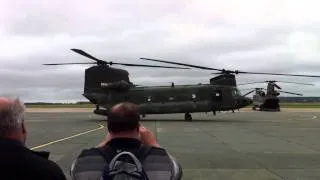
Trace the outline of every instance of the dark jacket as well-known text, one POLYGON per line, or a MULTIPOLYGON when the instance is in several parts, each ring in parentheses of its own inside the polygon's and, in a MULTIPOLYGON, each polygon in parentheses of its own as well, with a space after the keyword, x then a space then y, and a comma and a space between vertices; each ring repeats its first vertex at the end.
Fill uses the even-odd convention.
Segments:
MULTIPOLYGON (((144 159, 142 163, 143 167, 147 174, 150 180, 176 180, 181 179, 182 175, 182 171, 180 165, 175 161, 173 157, 168 154, 163 148, 152 147, 149 151, 149 153, 144 159)), ((74 162, 71 169, 71 176, 73 180, 81 180, 98 179, 101 177, 103 169, 107 163, 96 148, 89 149, 83 150, 74 162)), ((112 147, 115 151, 120 150, 122 151, 137 152, 136 150, 141 146, 141 142, 139 140, 128 138, 119 138, 111 140, 106 146, 112 147)))
POLYGON ((3 180, 24 180, 28 179, 37 180, 66 180, 66 178, 59 166, 53 162, 47 159, 49 154, 45 153, 36 152, 29 149, 23 146, 23 144, 17 141, 6 139, 0 139, 0 170, 1 168, 0 179, 3 180))

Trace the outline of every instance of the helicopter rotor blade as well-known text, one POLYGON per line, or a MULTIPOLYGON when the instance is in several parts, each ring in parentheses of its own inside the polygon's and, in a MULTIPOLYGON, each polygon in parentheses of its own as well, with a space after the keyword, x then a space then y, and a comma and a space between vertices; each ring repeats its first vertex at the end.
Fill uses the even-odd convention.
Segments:
POLYGON ((149 67, 164 68, 179 69, 191 69, 189 68, 181 67, 165 66, 151 65, 137 64, 123 63, 119 63, 109 62, 112 64, 121 65, 135 67, 149 67))
POLYGON ((296 95, 303 96, 302 94, 296 93, 285 91, 279 90, 279 92, 283 92, 284 93, 296 95))
POLYGON ((304 77, 320 77, 320 75, 306 75, 296 74, 292 74, 276 73, 272 73, 256 72, 249 72, 241 71, 237 71, 237 73, 248 74, 255 74, 268 75, 272 75, 285 76, 289 76, 304 77))
POLYGON ((201 66, 194 65, 182 63, 167 61, 157 59, 143 58, 139 58, 141 59, 151 61, 166 63, 172 64, 185 66, 190 67, 197 68, 201 69, 210 70, 222 71, 223 70, 212 68, 201 66))
POLYGON ((253 83, 248 83, 238 84, 238 86, 243 85, 253 84, 266 83, 264 82, 251 82, 253 83))
POLYGON ((279 89, 283 89, 281 87, 274 83, 274 86, 279 89))
POLYGON ((95 57, 84 51, 80 49, 70 49, 73 51, 77 53, 90 59, 94 60, 98 62, 105 62, 105 61, 98 59, 95 57))
POLYGON ((264 88, 249 88, 245 89, 241 89, 240 91, 251 90, 262 90, 264 88))
POLYGON ((93 62, 89 62, 91 63, 57 63, 45 64, 42 65, 75 65, 78 64, 76 65, 83 64, 97 64, 93 62))
MULTIPOLYGON (((201 69, 210 70, 220 71, 222 74, 225 73, 230 74, 228 73, 241 74, 253 74, 270 75, 287 76, 307 77, 320 77, 320 75, 310 75, 292 74, 276 73, 272 73, 256 72, 252 72, 242 71, 234 70, 236 71, 230 70, 220 69, 207 67, 195 65, 183 63, 174 62, 170 61, 161 60, 157 59, 145 58, 139 58, 141 59, 151 61, 166 63, 185 66, 201 69)), ((216 74, 218 73, 214 73, 212 74, 216 74)))
POLYGON ((251 90, 253 91, 250 91, 247 93, 242 96, 246 96, 250 94, 256 90, 251 90))
POLYGON ((255 88, 248 88, 246 89, 240 89, 240 91, 253 90, 255 88))
POLYGON ((254 84, 270 82, 277 82, 286 83, 299 84, 306 85, 310 85, 314 86, 314 84, 304 83, 293 82, 285 81, 266 81, 262 82, 256 82, 248 83, 238 84, 238 86, 243 85, 254 84))
POLYGON ((99 59, 84 51, 80 49, 73 49, 75 48, 71 49, 73 51, 77 53, 90 59, 94 60, 99 64, 107 64, 111 65, 116 64, 120 65, 129 66, 134 67, 132 66, 141 67, 150 67, 163 68, 180 69, 191 69, 189 68, 177 67, 165 66, 149 65, 138 64, 122 63, 109 62, 99 59))
POLYGON ((275 81, 277 82, 288 83, 295 84, 308 85, 314 86, 314 84, 304 83, 295 82, 283 81, 275 81))

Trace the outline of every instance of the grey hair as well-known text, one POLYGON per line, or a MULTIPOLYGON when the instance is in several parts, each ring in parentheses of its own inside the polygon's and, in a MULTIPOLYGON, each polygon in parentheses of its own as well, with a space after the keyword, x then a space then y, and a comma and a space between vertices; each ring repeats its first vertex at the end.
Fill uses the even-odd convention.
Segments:
POLYGON ((8 107, 0 108, 0 137, 6 137, 11 131, 16 130, 22 127, 22 124, 24 120, 25 106, 23 102, 18 98, 17 98, 11 102, 8 107))

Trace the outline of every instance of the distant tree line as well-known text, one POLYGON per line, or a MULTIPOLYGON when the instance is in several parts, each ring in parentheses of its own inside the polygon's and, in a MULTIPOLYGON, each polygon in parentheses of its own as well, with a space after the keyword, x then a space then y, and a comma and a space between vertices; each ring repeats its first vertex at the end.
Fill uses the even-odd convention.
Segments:
MULTIPOLYGON (((307 103, 314 102, 320 102, 320 97, 279 97, 280 101, 280 102, 285 103, 303 103, 303 102, 307 103)), ((80 105, 92 104, 88 101, 79 101, 75 103, 58 103, 40 102, 30 102, 24 103, 27 105, 56 105, 73 104, 82 104, 80 105)))
POLYGON ((57 105, 72 104, 92 104, 88 101, 79 101, 75 103, 57 103, 43 102, 26 102, 25 105, 57 105))
POLYGON ((279 97, 280 102, 285 103, 305 103, 320 102, 320 97, 279 97))

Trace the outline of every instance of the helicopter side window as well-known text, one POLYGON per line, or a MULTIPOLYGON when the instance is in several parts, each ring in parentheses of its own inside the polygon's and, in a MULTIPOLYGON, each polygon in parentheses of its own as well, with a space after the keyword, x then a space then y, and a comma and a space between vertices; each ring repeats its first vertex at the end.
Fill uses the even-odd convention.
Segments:
POLYGON ((195 102, 196 102, 196 94, 194 92, 192 95, 192 101, 195 102))

